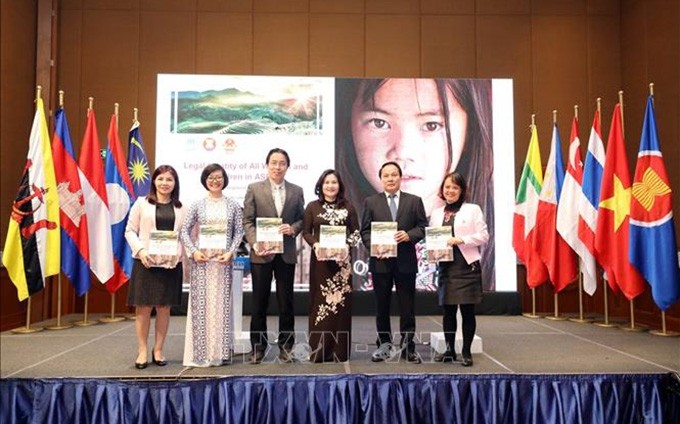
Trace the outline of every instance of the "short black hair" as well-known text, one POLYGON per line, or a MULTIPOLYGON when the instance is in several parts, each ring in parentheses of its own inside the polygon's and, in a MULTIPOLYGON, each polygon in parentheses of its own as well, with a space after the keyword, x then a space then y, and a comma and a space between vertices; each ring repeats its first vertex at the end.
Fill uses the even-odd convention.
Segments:
POLYGON ((387 166, 391 165, 395 166, 398 170, 399 175, 401 178, 402 174, 402 170, 400 166, 397 162, 392 161, 388 161, 388 162, 383 163, 379 171, 379 178, 383 177, 382 176, 382 170, 387 166))
POLYGON ((338 188, 338 195, 337 193, 336 204, 340 205, 344 204, 345 197, 344 195, 345 191, 345 187, 341 177, 338 172, 333 169, 328 169, 323 171, 316 183, 315 188, 315 194, 317 195, 320 202, 324 202, 325 201, 322 189, 326 177, 330 175, 334 175, 337 179, 339 187, 338 188))
POLYGON ((268 164, 271 156, 272 154, 277 153, 283 154, 286 160, 286 166, 290 168, 290 159, 288 153, 284 150, 280 148, 273 148, 268 152, 265 163, 268 164))
POLYGON ((200 180, 204 188, 208 189, 207 182, 207 178, 214 172, 219 170, 222 174, 223 180, 223 184, 222 189, 226 188, 229 183, 229 179, 227 174, 224 168, 220 164, 214 163, 206 166, 202 171, 200 180))

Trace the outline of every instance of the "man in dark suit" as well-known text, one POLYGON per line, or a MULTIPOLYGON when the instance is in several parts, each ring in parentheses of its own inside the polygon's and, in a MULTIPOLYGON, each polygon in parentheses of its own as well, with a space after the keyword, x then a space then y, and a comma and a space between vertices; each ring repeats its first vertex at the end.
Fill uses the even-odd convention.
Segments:
POLYGON ((394 237, 397 243, 397 257, 371 257, 369 261, 369 270, 372 274, 373 285, 376 302, 376 323, 378 335, 378 349, 372 354, 372 361, 377 362, 383 361, 391 357, 392 345, 390 318, 390 303, 393 285, 395 285, 400 309, 401 354, 403 358, 412 363, 420 363, 421 359, 415 351, 414 335, 415 331, 415 278, 418 270, 415 245, 424 238, 427 221, 423 203, 420 197, 400 191, 402 171, 397 162, 386 162, 380 167, 379 174, 385 192, 368 197, 365 201, 362 218, 361 234, 365 246, 370 249, 371 241, 371 221, 397 221, 397 231, 394 237))
POLYGON ((252 296, 250 334, 252 349, 250 363, 259 364, 264 358, 268 344, 267 335, 267 308, 273 276, 276 280, 276 291, 279 314, 279 359, 284 362, 292 362, 291 350, 294 343, 294 325, 293 288, 295 269, 297 259, 295 238, 301 232, 304 206, 303 188, 284 180, 285 175, 290 163, 289 155, 284 149, 274 148, 267 155, 266 162, 268 173, 267 179, 249 185, 245 194, 243 220, 246 239, 251 247, 250 255, 253 290, 252 296), (257 217, 281 217, 283 222, 279 229, 279 233, 283 234, 284 244, 283 253, 275 254, 264 244, 256 243, 256 221, 257 217))

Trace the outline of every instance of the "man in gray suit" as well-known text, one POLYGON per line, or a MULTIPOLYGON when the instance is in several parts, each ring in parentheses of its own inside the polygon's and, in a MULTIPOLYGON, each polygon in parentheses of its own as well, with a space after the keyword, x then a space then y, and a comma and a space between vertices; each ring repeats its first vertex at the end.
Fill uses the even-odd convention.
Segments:
POLYGON ((290 163, 289 155, 284 149, 274 148, 267 155, 266 162, 268 173, 267 179, 249 185, 245 196, 243 219, 246 239, 251 247, 250 255, 253 290, 252 296, 250 334, 252 349, 250 363, 259 364, 264 358, 268 344, 267 335, 267 308, 273 276, 276 280, 276 291, 279 314, 279 359, 284 362, 292 362, 291 350, 294 342, 293 284, 297 257, 295 239, 301 230, 304 208, 303 188, 284 180, 285 175, 290 163), (279 233, 283 234, 284 246, 282 254, 274 254, 264 245, 257 244, 256 235, 256 221, 257 217, 281 217, 283 222, 279 229, 279 233))
POLYGON ((424 238, 427 220, 422 198, 400 190, 402 172, 400 166, 395 162, 386 162, 380 168, 379 175, 385 191, 366 198, 363 210, 361 232, 364 245, 370 249, 371 241, 371 221, 397 221, 397 229, 394 238, 397 243, 397 257, 371 257, 369 261, 369 271, 371 272, 376 303, 376 323, 378 335, 378 348, 372 355, 372 361, 379 362, 390 358, 393 350, 390 317, 390 305, 393 285, 396 285, 400 313, 401 351, 402 358, 411 363, 420 363, 421 359, 415 351, 414 335, 415 331, 415 278, 418 270, 415 244, 424 238))

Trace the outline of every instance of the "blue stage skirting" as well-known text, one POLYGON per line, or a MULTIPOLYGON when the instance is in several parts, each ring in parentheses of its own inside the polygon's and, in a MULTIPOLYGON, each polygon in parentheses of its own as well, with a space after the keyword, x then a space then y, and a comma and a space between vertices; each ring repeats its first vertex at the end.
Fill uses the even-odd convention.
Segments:
POLYGON ((548 423, 680 423, 680 397, 677 374, 590 375, 421 375, 248 376, 200 380, 160 381, 129 381, 94 379, 0 379, 0 423, 214 423, 218 422, 277 423, 548 423))

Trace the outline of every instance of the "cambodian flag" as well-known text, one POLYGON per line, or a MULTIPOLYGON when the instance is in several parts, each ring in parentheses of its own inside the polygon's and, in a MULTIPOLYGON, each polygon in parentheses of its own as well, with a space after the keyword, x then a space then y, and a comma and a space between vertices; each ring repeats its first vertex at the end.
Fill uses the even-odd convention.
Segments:
POLYGON ((64 109, 60 106, 57 110, 55 116, 55 130, 52 143, 52 148, 60 210, 61 242, 61 269, 70 280, 78 296, 82 295, 90 289, 89 247, 87 221, 85 209, 85 202, 80 182, 80 176, 81 172, 76 161, 69 129, 64 109))
POLYGON ((650 95, 647 104, 631 197, 629 259, 651 285, 653 300, 662 311, 670 308, 680 297, 680 275, 674 226, 672 202, 672 192, 660 148, 654 113, 653 96, 650 95))
POLYGON ((111 216, 111 231, 114 262, 114 274, 106 283, 107 290, 112 294, 128 281, 131 274, 133 262, 131 250, 124 236, 130 209, 134 199, 134 191, 125 166, 125 161, 118 134, 117 115, 113 114, 111 118, 108 134, 108 143, 106 152, 105 173, 107 197, 111 216))

